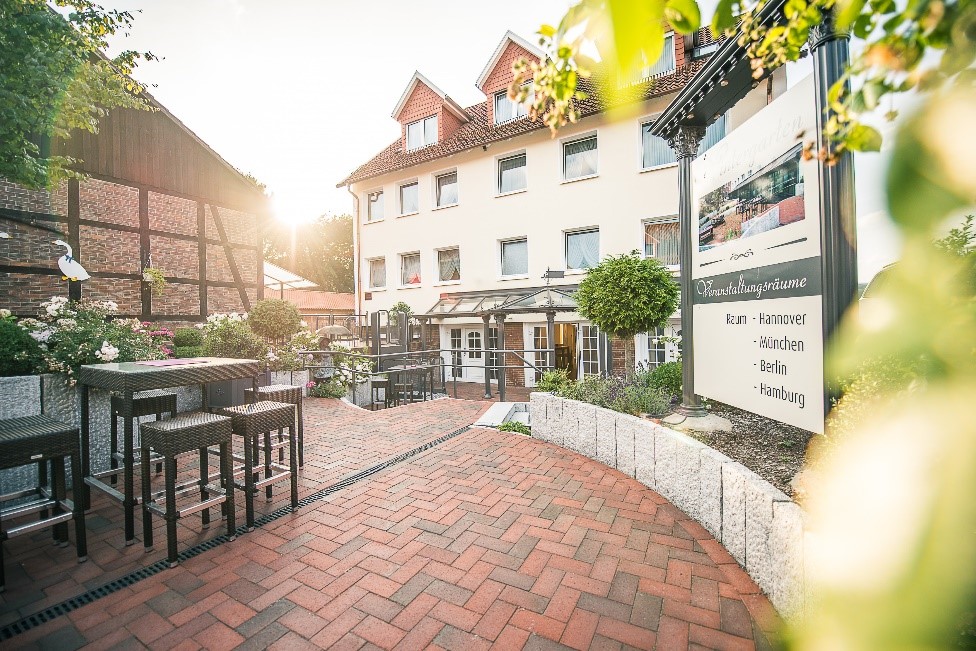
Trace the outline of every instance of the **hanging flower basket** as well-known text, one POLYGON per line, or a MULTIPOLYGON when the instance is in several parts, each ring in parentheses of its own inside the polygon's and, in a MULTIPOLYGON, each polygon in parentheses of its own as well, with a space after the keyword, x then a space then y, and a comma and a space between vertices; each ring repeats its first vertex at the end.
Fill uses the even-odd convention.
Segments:
POLYGON ((143 282, 149 284, 152 292, 153 296, 162 296, 165 290, 167 283, 166 279, 162 271, 157 268, 147 266, 143 271, 143 282))

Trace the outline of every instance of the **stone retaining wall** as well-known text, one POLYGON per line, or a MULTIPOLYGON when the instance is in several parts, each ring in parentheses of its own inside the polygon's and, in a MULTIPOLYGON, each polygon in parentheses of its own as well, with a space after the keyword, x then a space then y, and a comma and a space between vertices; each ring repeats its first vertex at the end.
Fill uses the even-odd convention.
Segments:
POLYGON ((701 524, 719 541, 765 592, 776 609, 786 618, 795 619, 803 613, 806 599, 804 553, 804 512, 790 498, 743 465, 690 437, 647 420, 540 392, 533 392, 530 397, 532 436, 559 445, 618 469, 656 491, 701 524))

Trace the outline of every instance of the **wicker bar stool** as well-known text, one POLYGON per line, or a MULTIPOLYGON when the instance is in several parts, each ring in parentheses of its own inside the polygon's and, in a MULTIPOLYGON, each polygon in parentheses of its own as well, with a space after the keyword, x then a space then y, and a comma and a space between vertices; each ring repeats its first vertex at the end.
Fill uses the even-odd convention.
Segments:
MULTIPOLYGON (((303 419, 302 407, 304 388, 300 386, 290 385, 269 385, 255 389, 251 388, 245 389, 245 402, 252 403, 264 400, 285 403, 291 403, 297 407, 297 427, 298 437, 297 441, 298 453, 298 467, 304 467, 304 452, 303 419)), ((284 458, 279 458, 280 463, 284 458)))
POLYGON ((75 519, 76 550, 79 562, 87 560, 87 543, 84 511, 79 429, 42 415, 0 420, 0 470, 37 463, 42 477, 46 475, 46 466, 50 462, 52 484, 49 492, 45 486, 0 496, 0 504, 10 500, 36 496, 32 501, 20 501, 14 506, 0 510, 0 591, 4 590, 5 580, 3 565, 2 541, 48 527, 54 527, 54 542, 68 544, 66 521, 75 519), (41 518, 19 526, 4 528, 3 520, 28 515, 40 512, 41 518), (66 500, 65 457, 70 457, 71 466, 73 501, 66 500))
POLYGON ((143 518, 144 544, 147 552, 153 548, 151 513, 161 515, 166 520, 168 560, 171 568, 178 563, 176 521, 180 518, 202 510, 202 526, 209 527, 209 509, 223 503, 226 516, 228 536, 233 539, 236 531, 233 483, 231 418, 209 413, 186 413, 171 419, 143 424, 141 435, 143 518), (176 456, 198 450, 200 459, 199 480, 176 486, 176 456), (162 496, 154 496, 151 491, 149 466, 151 450, 163 456, 164 468, 165 489, 162 496), (210 484, 208 465, 208 450, 209 446, 220 446, 220 485, 210 484), (177 507, 176 498, 198 491, 201 500, 181 508, 177 507), (154 497, 165 497, 161 507, 154 497))
MULTIPOLYGON (((132 416, 138 424, 138 418, 151 415, 155 415, 157 421, 162 420, 162 413, 168 413, 170 417, 175 417, 177 412, 177 397, 175 393, 163 390, 149 390, 135 395, 132 401, 132 416)), ((133 441, 123 442, 124 453, 119 453, 118 419, 122 416, 124 405, 124 397, 114 393, 111 398, 110 409, 111 454, 110 458, 111 470, 104 473, 98 473, 102 476, 111 475, 111 483, 116 485, 118 476, 123 470, 127 454, 134 456, 134 450, 139 449, 133 441)), ((156 463, 156 473, 162 472, 162 459, 157 455, 152 455, 152 461, 156 463)), ((127 461, 135 466, 140 464, 134 458, 127 461)))
POLYGON ((374 411, 381 405, 385 408, 389 408, 391 403, 392 398, 391 383, 388 377, 377 376, 370 379, 370 387, 371 393, 370 408, 374 411), (380 398, 379 391, 382 391, 382 398, 380 398))
POLYGON ((298 507, 298 490, 297 441, 295 421, 295 409, 294 404, 270 401, 261 401, 256 403, 222 409, 221 413, 232 418, 232 425, 234 433, 243 437, 244 463, 244 486, 236 485, 245 491, 246 523, 249 531, 254 529, 254 496, 260 488, 265 487, 267 501, 272 500, 272 484, 285 479, 290 479, 291 505, 293 509, 298 507), (287 440, 289 451, 289 466, 273 462, 272 455, 276 446, 271 443, 271 431, 288 429, 287 440), (264 479, 256 479, 259 470, 260 456, 258 452, 259 442, 262 437, 264 454, 264 479))

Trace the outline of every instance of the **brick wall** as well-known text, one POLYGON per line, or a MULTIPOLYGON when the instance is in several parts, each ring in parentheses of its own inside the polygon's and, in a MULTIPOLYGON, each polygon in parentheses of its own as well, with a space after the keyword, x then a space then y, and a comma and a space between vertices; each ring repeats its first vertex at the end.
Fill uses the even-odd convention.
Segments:
POLYGON ((624 375, 627 369, 626 356, 629 355, 632 364, 635 358, 635 341, 633 337, 626 338, 622 339, 615 336, 610 336, 611 356, 612 359, 610 372, 614 375, 624 375))
MULTIPOLYGON (((217 208, 217 213, 220 218, 226 236, 228 241, 235 244, 253 245, 257 240, 256 219, 254 215, 225 208, 217 208)), ((213 219, 213 214, 209 206, 206 208, 207 239, 220 240, 219 232, 213 219)))
POLYGON ((188 235, 197 235, 197 202, 183 198, 149 191, 149 224, 151 230, 173 232, 188 235))
MULTIPOLYGON (((523 323, 506 322, 504 325, 504 341, 503 348, 509 350, 519 350, 524 348, 523 323)), ((525 372, 524 368, 519 367, 506 369, 506 383, 510 386, 518 386, 520 387, 525 385, 525 372)), ((514 355, 510 354, 506 356, 505 364, 512 366, 516 365, 520 362, 514 355)))
MULTIPOLYGON (((246 312, 246 308, 241 301, 239 293, 236 287, 209 286, 208 291, 208 313, 246 312)), ((252 306, 257 300, 256 289, 248 288, 247 293, 252 306)))
POLYGON ((513 78, 512 65, 520 58, 525 58, 529 60, 537 60, 537 57, 518 44, 510 41, 487 78, 481 89, 488 98, 488 118, 490 123, 494 123, 494 94, 507 89, 513 78))
POLYGON ((79 238, 82 263, 89 272, 119 273, 140 274, 142 268, 140 242, 137 234, 85 225, 81 225, 79 238))
POLYGON ((45 190, 30 190, 0 177, 0 208, 59 215, 67 215, 67 184, 63 181, 52 193, 45 190))
POLYGON ((80 202, 80 215, 82 219, 134 227, 139 227, 139 193, 138 189, 95 179, 86 179, 80 186, 79 198, 80 202))
MULTIPOLYGON (((156 314, 175 315, 198 315, 200 311, 199 289, 197 285, 168 282, 161 296, 151 296, 152 312, 156 314)), ((214 291, 215 288, 209 288, 207 292, 214 291)))
POLYGON ((198 279, 199 273, 199 260, 198 243, 194 241, 171 238, 153 235, 150 238, 150 248, 153 259, 153 265, 164 273, 167 277, 172 276, 191 279, 198 279))
POLYGON ((141 282, 136 280, 94 277, 84 282, 84 297, 102 301, 115 301, 118 305, 120 314, 140 314, 142 310, 141 293, 141 282))
MULTIPOLYGON (((55 295, 67 295, 66 283, 60 281, 60 276, 17 273, 0 273, 0 307, 9 309, 14 313, 21 316, 37 316, 41 311, 40 304, 55 295)), ((0 252, 0 259, 2 259, 2 252, 0 252)))

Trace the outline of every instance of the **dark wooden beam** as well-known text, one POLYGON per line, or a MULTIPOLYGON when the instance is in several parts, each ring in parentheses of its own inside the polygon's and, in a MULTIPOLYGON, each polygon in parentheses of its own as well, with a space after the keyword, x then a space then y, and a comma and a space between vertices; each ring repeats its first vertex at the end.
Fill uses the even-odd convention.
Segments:
POLYGON ((240 295, 241 301, 245 311, 250 311, 251 305, 233 251, 233 247, 228 239, 221 219, 215 206, 210 203, 209 207, 220 239, 222 243, 229 266, 240 295))
MULTIPOLYGON (((140 272, 148 266, 151 259, 151 253, 149 213, 149 190, 139 189, 139 213, 140 261, 140 272)), ((150 285, 142 281, 140 276, 141 301, 142 309, 142 320, 150 320, 152 313, 152 290, 150 285)))

